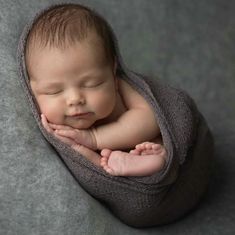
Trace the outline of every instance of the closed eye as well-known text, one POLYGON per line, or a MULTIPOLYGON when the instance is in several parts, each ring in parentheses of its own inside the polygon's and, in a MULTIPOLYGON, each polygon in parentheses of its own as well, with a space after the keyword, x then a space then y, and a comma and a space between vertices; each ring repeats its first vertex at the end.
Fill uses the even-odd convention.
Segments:
POLYGON ((101 82, 92 83, 88 84, 90 83, 86 84, 84 84, 84 88, 94 88, 98 87, 104 83, 103 81, 99 81, 101 82))
POLYGON ((54 95, 58 94, 62 92, 62 90, 56 90, 58 91, 54 91, 44 92, 44 94, 49 95, 54 95))

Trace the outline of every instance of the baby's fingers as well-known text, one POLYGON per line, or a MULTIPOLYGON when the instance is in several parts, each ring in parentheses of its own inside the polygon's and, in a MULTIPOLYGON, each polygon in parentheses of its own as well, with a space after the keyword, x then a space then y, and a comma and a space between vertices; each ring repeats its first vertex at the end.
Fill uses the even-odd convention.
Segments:
POLYGON ((73 128, 69 126, 56 124, 50 123, 49 122, 50 127, 56 130, 73 130, 73 128))
POLYGON ((64 130, 56 129, 55 132, 56 134, 61 136, 70 138, 75 140, 77 135, 76 131, 72 130, 64 130))
POLYGON ((44 114, 41 114, 41 119, 43 127, 47 130, 47 132, 51 133, 52 135, 54 132, 52 128, 51 128, 44 114))

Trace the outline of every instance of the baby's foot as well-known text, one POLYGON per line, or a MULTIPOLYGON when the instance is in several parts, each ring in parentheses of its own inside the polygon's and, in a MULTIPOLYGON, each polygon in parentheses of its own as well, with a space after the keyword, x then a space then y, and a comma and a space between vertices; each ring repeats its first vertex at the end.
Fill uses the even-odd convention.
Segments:
POLYGON ((135 155, 138 151, 139 155, 143 155, 158 154, 162 152, 164 150, 165 150, 164 146, 160 144, 157 144, 153 142, 143 142, 143 143, 136 145, 135 150, 130 151, 130 153, 135 153, 135 155))
POLYGON ((114 151, 107 149, 103 149, 101 152, 101 160, 100 164, 106 172, 112 175, 116 176, 120 175, 119 176, 124 174, 125 162, 125 156, 129 154, 128 153, 120 151, 114 151))
POLYGON ((105 171, 112 175, 119 176, 145 176, 153 174, 153 173, 162 169, 165 163, 166 155, 166 150, 162 145, 148 142, 146 142, 136 146, 136 148, 128 153, 120 151, 112 151, 108 149, 101 150, 101 165, 105 171))

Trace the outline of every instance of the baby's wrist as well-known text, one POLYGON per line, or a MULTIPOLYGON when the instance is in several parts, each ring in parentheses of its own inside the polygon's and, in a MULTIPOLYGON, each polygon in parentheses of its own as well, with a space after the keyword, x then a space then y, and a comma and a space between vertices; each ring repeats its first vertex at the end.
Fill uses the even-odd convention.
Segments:
POLYGON ((98 149, 97 138, 97 132, 96 128, 92 128, 90 131, 91 136, 92 140, 92 145, 94 150, 97 150, 98 149))

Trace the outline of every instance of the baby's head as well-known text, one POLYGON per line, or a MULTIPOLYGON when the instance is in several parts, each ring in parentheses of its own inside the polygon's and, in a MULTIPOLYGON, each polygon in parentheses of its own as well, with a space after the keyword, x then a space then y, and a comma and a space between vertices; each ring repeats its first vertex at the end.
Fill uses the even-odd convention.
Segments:
POLYGON ((50 8, 46 11, 41 14, 34 23, 30 31, 27 41, 26 50, 27 62, 29 62, 29 58, 31 53, 34 49, 42 49, 46 47, 65 49, 68 47, 73 46, 75 43, 90 40, 90 33, 94 34, 96 37, 90 42, 103 49, 104 54, 103 55, 108 63, 111 65, 115 61, 116 53, 114 42, 112 36, 111 30, 106 21, 96 13, 90 9, 84 6, 77 4, 63 4, 65 5, 60 5, 50 8))
POLYGON ((75 128, 84 129, 91 127, 96 121, 108 117, 112 112, 116 103, 116 97, 117 85, 115 73, 116 73, 116 52, 111 30, 105 21, 99 16, 91 10, 83 6, 75 4, 66 4, 51 8, 40 15, 33 25, 28 36, 26 46, 26 65, 31 87, 40 109, 50 122, 57 124, 62 124, 71 126, 75 128))

